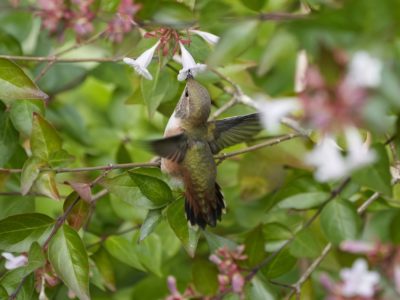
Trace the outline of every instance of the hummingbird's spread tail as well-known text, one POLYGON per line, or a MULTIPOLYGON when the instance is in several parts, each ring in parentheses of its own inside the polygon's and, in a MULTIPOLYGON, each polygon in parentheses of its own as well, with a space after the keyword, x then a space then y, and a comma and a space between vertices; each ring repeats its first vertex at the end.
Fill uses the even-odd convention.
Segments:
POLYGON ((185 209, 187 218, 190 222, 192 226, 199 225, 203 229, 208 225, 214 227, 216 226, 217 220, 221 220, 221 216, 225 206, 224 200, 222 195, 220 186, 215 182, 215 190, 213 194, 206 196, 203 200, 197 199, 198 195, 186 187, 185 200, 185 209))

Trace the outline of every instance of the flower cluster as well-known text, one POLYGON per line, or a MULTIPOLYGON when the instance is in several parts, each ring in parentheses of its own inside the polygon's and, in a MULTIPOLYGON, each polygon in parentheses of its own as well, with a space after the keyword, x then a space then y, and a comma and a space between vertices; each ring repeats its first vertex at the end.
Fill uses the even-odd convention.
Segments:
MULTIPOLYGON (((148 70, 148 67, 151 62, 156 50, 160 48, 162 55, 167 56, 170 52, 170 48, 171 40, 174 45, 171 51, 171 55, 177 54, 179 46, 181 56, 179 58, 173 57, 182 64, 182 68, 179 72, 178 76, 178 80, 181 81, 185 80, 189 77, 194 77, 199 73, 205 71, 207 65, 197 63, 193 57, 185 47, 184 44, 189 44, 190 40, 181 38, 181 34, 175 30, 171 29, 162 28, 155 31, 146 33, 144 37, 155 37, 159 39, 155 45, 143 52, 140 56, 135 59, 129 58, 127 57, 123 59, 124 62, 134 68, 137 73, 147 79, 152 81, 153 77, 148 70)), ((211 44, 218 43, 219 37, 210 33, 197 30, 190 30, 188 31, 200 36, 207 42, 211 44)))
POLYGON ((357 52, 350 59, 341 51, 333 51, 330 58, 333 63, 334 74, 328 80, 317 65, 309 65, 305 51, 300 51, 298 57, 295 78, 295 90, 298 94, 298 98, 281 99, 277 101, 261 101, 257 102, 263 117, 264 126, 272 133, 276 133, 280 127, 280 122, 284 117, 297 111, 301 112, 301 123, 308 128, 319 131, 321 138, 312 151, 305 157, 305 161, 316 169, 315 176, 317 180, 322 181, 336 180, 345 177, 355 170, 373 162, 375 158, 374 152, 370 150, 368 140, 364 142, 358 128, 363 125, 362 107, 368 100, 369 95, 378 87, 381 81, 382 62, 363 51, 357 52), (343 150, 337 144, 337 138, 343 134, 347 143, 346 155, 342 154, 343 150))
MULTIPOLYGON (((244 253, 244 245, 241 245, 232 250, 225 247, 217 249, 214 254, 210 255, 209 260, 217 265, 219 272, 218 276, 219 290, 220 293, 232 292, 240 296, 241 300, 244 296, 245 277, 243 274, 244 272, 239 265, 239 262, 247 259, 247 257, 244 253)), ((183 300, 193 298, 200 298, 205 300, 210 299, 215 299, 212 297, 202 296, 197 293, 193 287, 190 284, 182 294, 177 288, 175 276, 168 276, 167 282, 170 293, 165 299, 168 300, 183 300)))
MULTIPOLYGON (((98 9, 94 0, 73 0, 69 1, 61 0, 38 0, 38 11, 37 15, 42 19, 42 26, 52 34, 57 36, 61 40, 66 29, 72 29, 75 33, 78 40, 86 37, 94 31, 93 20, 101 13, 98 9)), ((133 0, 122 0, 118 6, 116 15, 109 21, 106 32, 110 40, 114 42, 121 42, 124 34, 130 31, 135 23, 132 18, 142 6, 134 3, 133 0)))
POLYGON ((210 255, 210 260, 215 264, 216 264, 219 270, 218 280, 219 284, 219 289, 221 293, 228 291, 230 288, 235 293, 243 297, 243 291, 245 283, 245 278, 243 275, 243 270, 239 267, 238 262, 242 261, 247 259, 247 255, 243 254, 244 250, 244 245, 239 245, 235 250, 230 250, 226 247, 218 249, 215 254, 210 255))

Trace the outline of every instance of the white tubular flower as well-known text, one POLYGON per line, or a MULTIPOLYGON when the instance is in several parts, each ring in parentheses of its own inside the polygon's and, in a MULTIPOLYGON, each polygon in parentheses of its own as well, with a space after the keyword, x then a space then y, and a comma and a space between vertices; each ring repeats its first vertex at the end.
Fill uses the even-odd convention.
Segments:
POLYGON ((217 36, 211 33, 197 30, 188 30, 191 32, 198 35, 202 38, 208 43, 212 45, 213 45, 217 44, 220 38, 220 37, 217 36))
POLYGON ((150 80, 154 79, 147 69, 148 65, 150 64, 155 51, 160 43, 160 41, 158 41, 155 45, 144 52, 136 59, 129 58, 127 57, 123 59, 124 62, 134 68, 136 72, 145 78, 149 80, 150 80))
POLYGON ((207 65, 196 63, 193 57, 192 56, 183 45, 183 44, 179 42, 181 53, 182 60, 182 64, 183 68, 179 71, 178 78, 179 82, 187 79, 190 75, 194 77, 200 72, 206 71, 205 70, 207 65))
POLYGON ((369 149, 367 144, 363 143, 360 135, 357 129, 353 127, 349 127, 345 129, 345 133, 347 145, 348 150, 347 163, 349 170, 355 170, 367 165, 371 163, 375 160, 375 153, 369 149))
POLYGON ((48 300, 48 298, 45 292, 45 277, 43 276, 42 275, 41 282, 39 297, 39 300, 48 300))
POLYGON ((258 101, 258 109, 261 113, 261 117, 263 125, 269 132, 274 133, 279 133, 280 123, 281 119, 289 114, 294 111, 300 109, 300 105, 299 101, 295 98, 285 98, 274 101, 258 101))
POLYGON ((340 272, 340 276, 343 281, 342 294, 346 297, 353 297, 357 296, 366 297, 370 298, 374 296, 375 292, 375 286, 379 283, 380 277, 378 273, 373 271, 368 271, 368 267, 367 262, 363 259, 357 259, 354 263, 351 269, 345 268, 340 272))
POLYGON ((3 252, 2 255, 6 260, 5 267, 7 270, 11 270, 24 266, 28 263, 28 259, 27 257, 23 255, 15 256, 12 254, 8 252, 3 252))
POLYGON ((316 146, 305 158, 306 163, 316 167, 315 176, 316 180, 323 182, 338 179, 346 175, 348 171, 346 164, 346 162, 341 154, 340 149, 333 138, 329 136, 325 136, 316 146))
POLYGON ((353 85, 358 87, 369 88, 374 88, 378 87, 381 81, 382 68, 383 68, 382 62, 378 59, 373 57, 367 52, 363 51, 359 51, 354 54, 350 62, 347 77, 348 82, 353 85))
POLYGON ((308 64, 307 55, 305 51, 306 50, 302 50, 298 52, 296 64, 295 83, 294 82, 295 88, 295 92, 298 93, 302 92, 305 88, 306 84, 306 73, 308 64))

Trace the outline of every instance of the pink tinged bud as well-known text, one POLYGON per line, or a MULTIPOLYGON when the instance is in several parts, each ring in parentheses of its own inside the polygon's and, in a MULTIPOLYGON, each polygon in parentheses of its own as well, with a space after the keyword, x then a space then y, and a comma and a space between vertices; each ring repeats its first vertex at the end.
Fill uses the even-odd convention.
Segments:
POLYGON ((361 254, 369 254, 375 251, 375 246, 369 243, 368 243, 361 241, 343 241, 340 245, 340 249, 343 251, 352 253, 361 254))
POLYGON ((398 264, 397 263, 394 267, 393 277, 394 277, 393 279, 395 286, 396 291, 399 293, 400 293, 400 265, 398 264))
POLYGON ((213 45, 217 44, 220 38, 217 36, 208 32, 201 31, 197 30, 188 30, 191 32, 198 35, 202 38, 208 43, 212 45, 213 45))
POLYGON ((319 279, 321 284, 327 291, 334 292, 335 288, 335 284, 331 279, 326 273, 322 273, 319 279))
POLYGON ((219 265, 222 261, 217 255, 213 254, 212 255, 211 254, 209 258, 210 260, 210 261, 217 265, 219 265))
POLYGON ((5 267, 7 270, 11 270, 24 266, 28 263, 28 258, 24 255, 15 256, 12 254, 8 252, 3 252, 2 255, 6 260, 5 267))
POLYGON ((182 64, 183 68, 179 71, 178 78, 179 81, 187 80, 186 79, 191 76, 194 77, 200 72, 206 71, 205 70, 207 65, 196 63, 193 57, 192 56, 183 45, 180 41, 179 43, 181 52, 182 60, 182 64))
POLYGON ((241 293, 243 290, 243 286, 244 288, 245 281, 243 277, 240 273, 235 273, 232 278, 232 288, 235 293, 241 293))
POLYGON ((168 276, 167 279, 167 284, 168 288, 173 296, 180 295, 180 294, 177 288, 176 281, 175 277, 173 276, 168 276))
POLYGON ((160 42, 159 40, 154 46, 144 52, 135 60, 136 59, 127 58, 127 57, 123 59, 124 62, 134 68, 137 73, 145 78, 152 81, 153 77, 152 76, 147 69, 148 65, 150 64, 156 50, 160 42))
POLYGON ((220 274, 218 276, 218 281, 220 286, 225 286, 229 285, 229 276, 220 274))

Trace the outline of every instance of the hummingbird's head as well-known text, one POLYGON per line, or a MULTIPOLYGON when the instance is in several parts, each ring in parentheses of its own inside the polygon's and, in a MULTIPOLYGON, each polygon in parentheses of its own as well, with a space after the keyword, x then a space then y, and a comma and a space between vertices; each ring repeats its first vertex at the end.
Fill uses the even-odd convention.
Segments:
POLYGON ((190 123, 197 124, 206 122, 209 116, 211 107, 211 101, 210 96, 206 88, 199 83, 191 77, 188 77, 186 85, 176 109, 176 117, 188 120, 190 123))

